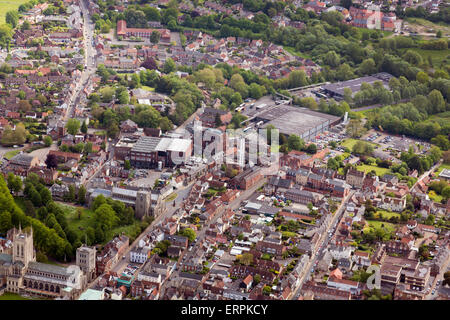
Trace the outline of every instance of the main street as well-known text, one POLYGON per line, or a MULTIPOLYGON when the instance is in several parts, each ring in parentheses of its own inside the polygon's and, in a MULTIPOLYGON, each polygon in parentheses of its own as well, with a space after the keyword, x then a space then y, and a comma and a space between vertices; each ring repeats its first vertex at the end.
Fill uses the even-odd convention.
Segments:
POLYGON ((310 278, 312 269, 315 265, 319 258, 323 254, 324 250, 328 245, 330 238, 328 234, 331 230, 333 234, 334 233, 339 222, 342 218, 346 210, 346 206, 348 201, 353 195, 356 191, 351 191, 347 197, 344 200, 341 205, 336 211, 333 216, 332 220, 329 224, 325 231, 322 233, 317 245, 316 244, 315 250, 311 253, 311 257, 307 266, 303 269, 300 282, 296 289, 294 289, 290 296, 292 300, 298 300, 300 293, 302 287, 306 280, 310 278))
POLYGON ((91 22, 89 12, 86 7, 85 1, 79 1, 80 7, 82 12, 84 21, 83 26, 83 42, 85 57, 85 66, 82 72, 81 77, 72 93, 70 97, 67 105, 67 109, 64 115, 61 119, 65 122, 73 116, 73 109, 76 104, 79 103, 80 98, 80 94, 87 84, 91 76, 95 74, 96 70, 95 61, 95 52, 92 45, 93 38, 94 32, 94 26, 91 22))

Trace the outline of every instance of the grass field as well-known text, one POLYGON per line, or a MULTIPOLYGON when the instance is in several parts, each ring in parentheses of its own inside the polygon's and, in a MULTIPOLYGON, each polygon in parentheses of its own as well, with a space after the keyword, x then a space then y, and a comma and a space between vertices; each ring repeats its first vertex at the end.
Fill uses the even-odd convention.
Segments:
POLYGON ((431 56, 432 62, 434 67, 439 67, 442 65, 440 64, 445 64, 449 62, 450 60, 450 50, 429 50, 417 48, 410 48, 406 49, 403 49, 402 52, 406 52, 407 50, 411 50, 416 52, 420 54, 422 57, 424 61, 428 61, 428 57, 431 56))
POLYGON ((66 216, 68 224, 72 227, 75 232, 82 238, 85 234, 85 230, 90 226, 93 226, 94 221, 93 220, 93 212, 86 208, 82 207, 77 207, 69 205, 58 203, 58 204, 63 210, 66 216), (78 208, 82 209, 81 219, 78 218, 78 208))
MULTIPOLYGON (((78 233, 80 239, 84 240, 85 230, 89 227, 94 227, 93 211, 84 207, 78 207, 70 205, 58 203, 63 209, 66 215, 68 224, 72 227, 74 231, 78 233), (78 208, 82 209, 81 219, 78 219, 78 208)), ((133 238, 137 236, 140 232, 140 221, 136 220, 133 224, 124 226, 120 226, 113 229, 106 235, 107 241, 106 239, 105 243, 112 239, 116 235, 123 233, 129 237, 133 238)))
POLYGON ((450 164, 441 164, 435 173, 436 177, 437 176, 445 169, 450 169, 450 164))
POLYGON ((378 166, 368 165, 364 165, 366 164, 358 166, 357 165, 357 170, 359 171, 363 171, 367 173, 373 170, 375 171, 377 176, 382 176, 385 174, 390 172, 390 169, 377 167, 378 166))
POLYGON ((369 225, 369 227, 366 226, 363 231, 366 232, 371 228, 374 229, 378 229, 384 227, 387 232, 391 233, 395 231, 395 226, 394 224, 380 221, 368 220, 367 222, 369 225))
POLYGON ((17 150, 13 150, 9 151, 4 154, 4 158, 8 159, 9 160, 19 153, 22 150, 18 149, 17 150))
POLYGON ((350 138, 345 140, 341 143, 341 146, 349 148, 351 151, 353 147, 359 140, 350 138))
POLYGON ((0 300, 34 300, 31 298, 23 297, 17 294, 11 293, 6 293, 0 296, 0 300))
POLYGON ((155 91, 155 88, 154 88, 147 86, 142 86, 142 89, 149 91, 155 91))
POLYGON ((362 140, 361 140, 350 138, 345 140, 341 143, 342 148, 343 147, 348 147, 351 151, 353 147, 358 141, 362 141, 367 142, 373 145, 373 146, 377 146, 375 145, 377 144, 362 140))
POLYGON ((428 194, 431 200, 435 202, 441 203, 441 201, 443 198, 442 196, 437 194, 433 191, 430 191, 428 194))
POLYGON ((381 213, 383 217, 388 219, 392 217, 396 217, 400 218, 400 214, 399 213, 391 212, 384 210, 378 210, 375 215, 377 218, 378 216, 378 214, 381 213))
POLYGON ((409 17, 404 20, 410 25, 411 30, 412 29, 419 29, 415 31, 418 31, 430 33, 434 33, 438 31, 436 30, 441 30, 444 34, 445 36, 445 33, 450 33, 450 27, 444 23, 434 23, 425 19, 419 18, 409 17))
POLYGON ((311 58, 310 56, 304 53, 298 51, 297 52, 295 48, 288 46, 284 46, 284 49, 291 54, 295 56, 297 56, 309 59, 311 58))
POLYGON ((28 2, 28 0, 0 0, 0 24, 6 23, 5 22, 5 17, 7 12, 9 11, 18 9, 19 6, 24 3, 28 2))

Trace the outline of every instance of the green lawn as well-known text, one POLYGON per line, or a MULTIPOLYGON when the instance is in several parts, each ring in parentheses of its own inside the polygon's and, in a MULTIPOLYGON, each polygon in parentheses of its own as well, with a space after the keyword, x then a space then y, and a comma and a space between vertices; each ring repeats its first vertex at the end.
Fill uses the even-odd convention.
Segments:
POLYGON ((77 207, 65 204, 57 203, 63 210, 66 216, 68 224, 72 227, 75 232, 79 235, 80 239, 83 239, 86 230, 89 226, 93 226, 94 221, 93 220, 93 212, 87 208, 81 207, 77 207), (78 217, 78 213, 77 208, 81 208, 82 212, 80 220, 78 217))
POLYGON ((359 140, 350 138, 348 139, 347 139, 342 142, 341 141, 341 146, 345 148, 346 147, 350 149, 351 151, 353 147, 359 140))
MULTIPOLYGON (((63 209, 66 215, 68 224, 72 227, 74 231, 78 233, 81 241, 84 241, 85 230, 89 227, 93 227, 94 225, 93 213, 91 210, 84 207, 80 207, 64 204, 58 203, 63 209), (82 212, 81 219, 78 219, 78 215, 77 208, 81 208, 82 212)), ((131 238, 135 238, 140 232, 140 228, 141 222, 137 220, 133 224, 124 226, 120 226, 113 229, 106 235, 106 239, 105 243, 112 239, 116 235, 123 233, 131 238)))
POLYGON ((0 300, 34 300, 34 299, 27 297, 23 297, 17 294, 11 293, 8 292, 0 296, 0 300))
POLYGON ((366 226, 363 231, 366 232, 371 228, 376 229, 380 228, 383 226, 387 231, 387 232, 391 233, 395 231, 395 226, 394 224, 380 221, 368 220, 367 222, 369 225, 369 227, 366 226))
POLYGON ((444 198, 440 195, 439 195, 434 192, 429 192, 428 194, 431 200, 435 202, 441 203, 441 200, 444 198))
POLYGON ((349 138, 347 139, 345 139, 341 144, 342 147, 346 147, 352 150, 353 146, 359 141, 363 141, 368 143, 374 146, 374 148, 377 144, 367 141, 357 139, 349 138))
POLYGON ((13 150, 9 151, 4 154, 4 158, 8 159, 9 160, 19 153, 22 150, 18 149, 17 150, 13 150))
POLYGON ((5 17, 7 12, 11 10, 16 10, 22 4, 28 2, 28 0, 0 0, 0 24, 6 23, 5 22, 5 17))
POLYGON ((141 222, 137 220, 136 219, 134 223, 130 225, 117 227, 111 230, 107 235, 107 239, 105 243, 112 239, 114 236, 119 235, 123 233, 130 238, 130 244, 141 232, 141 222))
POLYGON ((147 86, 142 86, 142 89, 149 91, 155 91, 155 88, 154 88, 147 86))
POLYGON ((178 195, 178 194, 174 192, 165 199, 166 202, 170 202, 176 199, 178 195))
POLYGON ((382 176, 387 173, 390 173, 390 169, 377 167, 378 166, 368 165, 364 164, 364 165, 357 166, 357 170, 359 171, 363 171, 367 174, 369 172, 373 170, 376 172, 376 175, 381 177, 382 176))
POLYGON ((295 48, 288 46, 284 46, 283 48, 288 52, 293 55, 308 59, 309 59, 311 58, 312 57, 302 52, 297 51, 295 48))
POLYGON ((441 164, 437 170, 436 169, 435 175, 438 176, 439 176, 440 173, 445 169, 450 169, 450 164, 441 164))
POLYGON ((378 210, 375 215, 376 215, 377 217, 380 212, 384 218, 390 219, 392 217, 396 217, 400 218, 400 214, 399 213, 391 212, 384 210, 378 210))

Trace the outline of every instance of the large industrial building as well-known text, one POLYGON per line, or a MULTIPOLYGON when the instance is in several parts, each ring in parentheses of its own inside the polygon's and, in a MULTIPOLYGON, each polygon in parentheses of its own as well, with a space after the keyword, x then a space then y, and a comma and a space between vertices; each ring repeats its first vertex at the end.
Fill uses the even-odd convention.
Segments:
POLYGON ((329 130, 331 126, 338 124, 341 120, 341 117, 331 115, 313 111, 309 109, 305 108, 296 107, 288 105, 282 105, 271 109, 256 116, 254 121, 258 122, 263 121, 263 126, 264 128, 271 124, 282 134, 288 136, 294 134, 305 140, 309 140, 319 133, 329 130))
POLYGON ((124 159, 129 159, 132 166, 139 168, 143 168, 150 169, 160 167, 171 166, 175 164, 182 164, 188 161, 192 152, 192 142, 190 139, 151 137, 143 136, 135 143, 127 143, 126 147, 121 148, 121 152, 120 157, 124 159))
POLYGON ((383 72, 368 76, 362 77, 346 81, 328 84, 321 86, 322 91, 328 96, 335 99, 339 100, 343 98, 344 94, 344 89, 349 88, 352 92, 352 96, 359 92, 363 83, 367 83, 368 84, 373 85, 373 83, 380 80, 385 88, 389 89, 389 81, 393 76, 388 73, 383 72))

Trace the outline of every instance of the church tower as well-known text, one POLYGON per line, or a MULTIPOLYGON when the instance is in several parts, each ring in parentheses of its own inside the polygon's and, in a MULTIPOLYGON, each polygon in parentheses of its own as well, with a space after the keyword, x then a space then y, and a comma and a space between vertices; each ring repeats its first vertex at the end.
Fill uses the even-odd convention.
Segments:
POLYGON ((30 232, 23 232, 20 226, 18 230, 14 230, 13 245, 13 255, 12 257, 13 263, 18 262, 22 262, 25 267, 27 267, 29 262, 36 261, 35 251, 33 245, 33 232, 32 227, 30 232))
POLYGON ((150 208, 150 192, 141 190, 137 192, 135 208, 135 217, 138 219, 142 219, 147 215, 148 215, 150 208))

